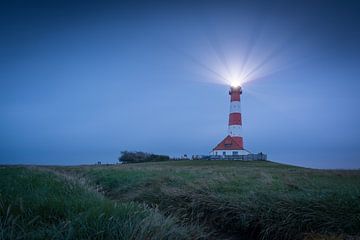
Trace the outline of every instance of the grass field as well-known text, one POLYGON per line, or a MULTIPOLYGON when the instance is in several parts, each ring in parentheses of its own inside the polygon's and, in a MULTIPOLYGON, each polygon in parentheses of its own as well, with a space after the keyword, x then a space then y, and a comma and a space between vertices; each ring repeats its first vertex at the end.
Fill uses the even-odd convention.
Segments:
POLYGON ((17 236, 27 238, 42 238, 75 239, 82 238, 113 239, 117 238, 124 239, 357 239, 360 235, 360 170, 316 170, 260 161, 247 162, 235 161, 168 161, 168 162, 99 166, 18 168, 10 167, 0 168, 1 182, 0 188, 1 200, 0 238, 7 239, 17 236))
POLYGON ((94 191, 83 183, 58 176, 53 173, 36 169, 5 167, 0 169, 0 239, 188 239, 194 236, 201 238, 202 232, 193 227, 177 224, 174 218, 166 217, 155 208, 149 208, 143 204, 132 202, 113 202, 94 191))

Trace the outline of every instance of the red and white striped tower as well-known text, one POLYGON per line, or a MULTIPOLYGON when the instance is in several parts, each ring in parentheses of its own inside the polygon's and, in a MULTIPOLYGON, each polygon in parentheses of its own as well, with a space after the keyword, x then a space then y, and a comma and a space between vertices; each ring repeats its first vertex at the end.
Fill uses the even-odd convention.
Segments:
POLYGON ((230 102, 230 110, 228 128, 228 133, 235 141, 239 143, 239 146, 243 149, 242 127, 241 104, 240 95, 242 94, 242 90, 240 86, 235 87, 231 86, 229 93, 230 97, 231 95, 230 102))
POLYGON ((228 127, 228 135, 215 147, 211 153, 216 156, 220 156, 227 157, 225 156, 243 155, 247 155, 249 152, 243 148, 242 127, 241 104, 240 97, 242 93, 242 89, 241 86, 231 86, 229 93, 230 97, 230 109, 228 127))

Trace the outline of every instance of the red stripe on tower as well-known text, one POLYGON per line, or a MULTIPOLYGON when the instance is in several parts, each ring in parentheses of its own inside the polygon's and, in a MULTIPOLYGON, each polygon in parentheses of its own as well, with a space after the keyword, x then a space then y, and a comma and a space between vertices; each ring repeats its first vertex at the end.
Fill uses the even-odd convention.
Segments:
POLYGON ((231 114, 230 112, 229 119, 229 125, 228 123, 229 127, 231 125, 242 125, 241 113, 232 112, 231 114))
POLYGON ((231 97, 231 102, 234 101, 240 101, 240 95, 242 94, 242 90, 241 87, 233 87, 233 85, 230 89, 229 94, 231 97))

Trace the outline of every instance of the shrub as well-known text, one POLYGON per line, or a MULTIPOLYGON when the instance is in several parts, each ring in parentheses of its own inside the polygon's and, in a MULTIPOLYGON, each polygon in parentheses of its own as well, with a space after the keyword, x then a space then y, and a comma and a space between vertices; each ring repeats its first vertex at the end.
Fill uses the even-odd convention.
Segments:
POLYGON ((123 151, 122 153, 121 151, 121 156, 119 158, 119 162, 128 163, 132 163, 149 162, 153 162, 166 161, 170 160, 170 157, 165 155, 160 155, 142 152, 135 152, 123 151))

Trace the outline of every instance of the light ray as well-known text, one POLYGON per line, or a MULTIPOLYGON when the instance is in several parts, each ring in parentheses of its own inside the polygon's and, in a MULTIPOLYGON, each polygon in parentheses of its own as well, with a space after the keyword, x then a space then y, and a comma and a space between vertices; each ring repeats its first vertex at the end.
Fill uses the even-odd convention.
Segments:
POLYGON ((248 82, 258 80, 277 72, 287 68, 290 62, 284 60, 284 53, 290 49, 290 43, 294 43, 294 39, 298 38, 293 34, 289 37, 284 39, 282 36, 269 31, 264 31, 264 27, 261 23, 256 29, 246 34, 249 29, 244 29, 244 32, 233 32, 235 33, 224 32, 224 34, 205 34, 205 41, 208 44, 201 44, 189 54, 185 52, 181 52, 184 56, 201 69, 206 73, 210 75, 210 79, 214 79, 218 84, 237 86, 242 86, 248 82), (196 57, 202 51, 202 57, 196 57), (241 42, 239 42, 243 39, 248 39, 241 42), (223 39, 219 39, 220 35, 223 39))

